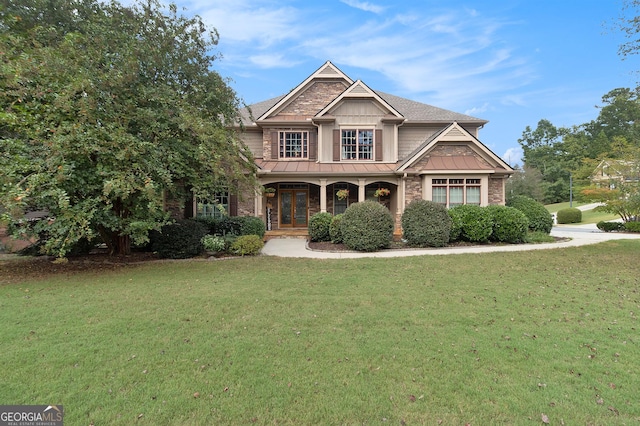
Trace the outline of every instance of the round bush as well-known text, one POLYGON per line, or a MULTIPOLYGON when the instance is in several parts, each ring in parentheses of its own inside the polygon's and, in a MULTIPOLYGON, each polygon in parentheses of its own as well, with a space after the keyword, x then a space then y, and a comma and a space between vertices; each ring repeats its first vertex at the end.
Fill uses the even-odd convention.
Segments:
POLYGON ((451 240, 463 240, 471 242, 487 242, 491 235, 493 227, 493 221, 490 212, 485 208, 475 205, 462 205, 451 208, 448 212, 452 220, 452 225, 451 240))
POLYGON ((309 220, 308 227, 308 231, 311 241, 331 241, 330 232, 330 227, 333 216, 327 212, 320 212, 311 216, 309 220))
POLYGON ((553 219, 551 214, 546 209, 544 205, 533 199, 522 195, 518 195, 508 199, 506 205, 512 207, 513 207, 523 212, 527 217, 529 221, 529 230, 542 232, 549 234, 553 226, 553 219))
POLYGON ((574 208, 566 208, 558 211, 557 214, 557 223, 560 224, 578 223, 582 222, 582 213, 580 209, 574 208))
POLYGON ((335 244, 339 244, 343 242, 343 238, 341 230, 341 223, 343 214, 338 214, 332 218, 329 231, 330 233, 330 238, 331 242, 335 244))
POLYGON ((349 249, 369 252, 389 247, 393 236, 394 220, 389 210, 381 204, 371 201, 366 201, 352 204, 348 207, 343 215, 340 227, 343 237, 343 242, 349 249))
POLYGON ((157 252, 160 257, 176 259, 194 257, 200 255, 204 249, 202 239, 207 233, 207 227, 196 221, 188 219, 178 221, 172 224, 164 225, 159 232, 154 230, 150 235, 152 251, 157 252))
POLYGON ((244 235, 238 237, 231 245, 231 251, 235 254, 243 256, 248 255, 255 255, 259 254, 264 245, 261 237, 257 235, 244 235))
POLYGON ((492 205, 485 207, 491 214, 493 224, 492 233, 490 238, 492 241, 510 243, 521 243, 526 241, 528 226, 528 220, 524 213, 517 209, 510 207, 499 205, 492 205))
POLYGON ((239 235, 256 235, 263 239, 266 231, 266 226, 264 221, 257 217, 253 216, 240 216, 235 218, 237 219, 240 225, 240 231, 239 235))
POLYGON ((444 247, 449 241, 452 221, 445 206, 431 201, 423 200, 413 200, 406 208, 402 216, 403 237, 409 245, 417 247, 444 247))

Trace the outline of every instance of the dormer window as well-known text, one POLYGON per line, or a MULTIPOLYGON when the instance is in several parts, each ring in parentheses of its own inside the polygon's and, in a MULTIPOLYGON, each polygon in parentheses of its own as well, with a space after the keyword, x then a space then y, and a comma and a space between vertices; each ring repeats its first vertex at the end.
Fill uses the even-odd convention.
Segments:
POLYGON ((309 133, 305 131, 281 131, 279 134, 279 158, 308 158, 308 147, 309 133))
POLYGON ((374 160, 374 129, 342 129, 340 142, 341 144, 341 160, 374 160))

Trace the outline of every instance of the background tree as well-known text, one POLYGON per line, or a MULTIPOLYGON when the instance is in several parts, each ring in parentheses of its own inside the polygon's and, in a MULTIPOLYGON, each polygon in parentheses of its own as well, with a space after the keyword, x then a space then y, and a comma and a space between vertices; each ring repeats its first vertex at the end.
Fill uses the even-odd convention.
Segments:
POLYGON ((154 0, 123 6, 116 2, 104 3, 93 0, 8 0, 0 10, 0 156, 3 172, 0 181, 0 207, 5 219, 13 220, 28 209, 46 209, 53 219, 37 224, 35 231, 49 235, 43 251, 63 257, 79 240, 101 238, 113 253, 129 253, 131 242, 147 242, 149 230, 160 228, 168 219, 162 201, 171 198, 182 201, 194 196, 207 198, 223 188, 234 192, 255 186, 254 167, 250 151, 228 125, 239 122, 237 112, 242 103, 227 83, 212 67, 216 57, 211 51, 219 40, 216 31, 207 29, 199 17, 190 18, 178 15, 175 4, 165 8, 154 0))

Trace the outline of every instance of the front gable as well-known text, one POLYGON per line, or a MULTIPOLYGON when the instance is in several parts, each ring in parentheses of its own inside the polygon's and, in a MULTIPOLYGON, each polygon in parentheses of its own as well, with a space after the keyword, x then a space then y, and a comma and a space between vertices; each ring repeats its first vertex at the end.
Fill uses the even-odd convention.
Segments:
POLYGON ((441 174, 462 173, 503 174, 508 175, 513 173, 513 169, 505 162, 460 125, 455 122, 432 136, 410 154, 400 165, 397 169, 400 172, 416 174, 441 174))

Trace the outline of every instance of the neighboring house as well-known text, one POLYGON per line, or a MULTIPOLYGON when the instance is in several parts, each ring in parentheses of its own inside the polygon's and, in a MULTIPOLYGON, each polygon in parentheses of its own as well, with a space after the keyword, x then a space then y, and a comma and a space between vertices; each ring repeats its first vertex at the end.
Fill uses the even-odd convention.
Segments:
POLYGON ((640 173, 638 165, 632 161, 612 159, 605 159, 600 162, 591 177, 592 182, 599 187, 605 186, 610 189, 614 189, 622 183, 631 183, 639 181, 640 173))
MULTIPOLYGON (((396 231, 400 232, 400 218, 407 205, 414 199, 432 200, 448 207, 464 204, 488 205, 505 203, 505 181, 515 170, 479 141, 478 132, 488 121, 372 90, 362 81, 354 81, 330 62, 326 63, 286 95, 252 105, 242 111, 245 128, 243 138, 252 151, 257 165, 259 182, 267 188, 275 188, 275 195, 267 194, 236 199, 221 193, 219 202, 237 215, 254 215, 264 219, 268 230, 306 229, 310 216, 318 212, 343 213, 350 204, 366 200, 376 200, 388 207, 396 221, 396 231)), ((211 203, 198 201, 194 207, 196 215, 214 216, 220 213, 211 203)))

